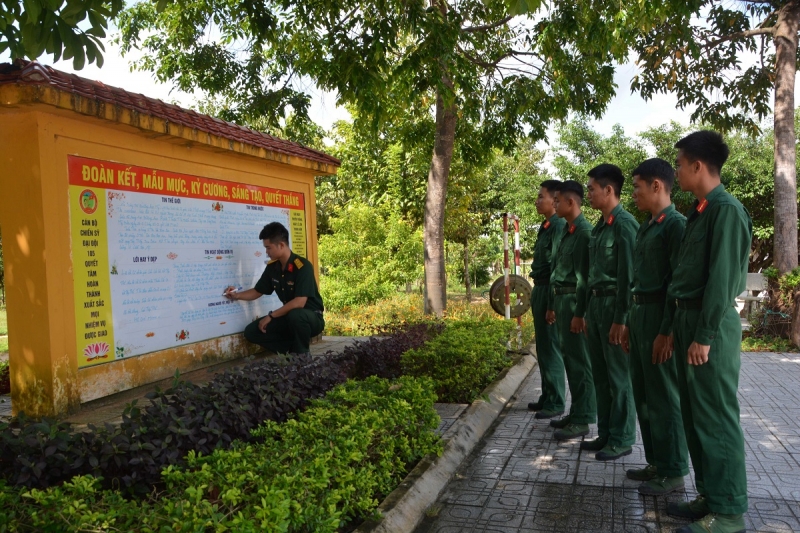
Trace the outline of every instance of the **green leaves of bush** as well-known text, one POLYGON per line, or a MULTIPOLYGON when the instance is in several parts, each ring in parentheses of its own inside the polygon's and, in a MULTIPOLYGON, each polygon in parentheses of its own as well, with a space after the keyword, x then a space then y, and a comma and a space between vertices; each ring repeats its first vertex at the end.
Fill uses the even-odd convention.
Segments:
POLYGON ((287 359, 277 358, 253 363, 217 374, 211 382, 201 385, 176 380, 171 388, 148 395, 151 404, 140 408, 133 403, 124 411, 122 423, 76 432, 67 424, 45 419, 37 421, 20 415, 9 423, 0 423, 0 475, 14 484, 43 488, 85 474, 103 477, 105 486, 124 487, 130 491, 146 494, 160 481, 163 467, 180 463, 190 450, 209 455, 215 448, 227 448, 235 440, 249 440, 250 431, 266 420, 284 421, 292 413, 305 407, 308 400, 321 397, 335 385, 345 381, 348 363, 331 354, 318 358, 298 355, 287 359))
POLYGON ((433 432, 440 420, 432 406, 436 399, 431 379, 405 377, 393 382, 372 377, 362 382, 350 381, 333 389, 324 399, 312 401, 308 409, 282 424, 271 421, 252 432, 256 440, 203 456, 190 452, 185 467, 170 466, 162 472, 168 492, 138 502, 124 500, 117 491, 102 491, 96 478, 77 477, 61 486, 21 494, 0 485, 0 530, 49 530, 58 531, 133 530, 142 532, 169 531, 235 531, 239 532, 292 531, 336 532, 342 525, 373 512, 379 501, 398 485, 411 467, 425 454, 441 451, 437 436, 433 432))
POLYGON ((415 376, 429 376, 434 380, 436 393, 442 402, 455 403, 471 403, 498 374, 503 369, 512 365, 506 354, 506 343, 514 326, 512 322, 495 319, 482 320, 469 320, 447 323, 444 331, 421 347, 407 352, 401 357, 401 364, 405 374, 415 376))

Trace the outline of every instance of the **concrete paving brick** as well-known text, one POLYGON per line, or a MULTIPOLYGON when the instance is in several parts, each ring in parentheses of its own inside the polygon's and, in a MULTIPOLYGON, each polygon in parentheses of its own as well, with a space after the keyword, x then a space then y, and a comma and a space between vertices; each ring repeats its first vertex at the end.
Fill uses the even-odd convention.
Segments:
MULTIPOLYGON (((528 377, 500 417, 459 471, 437 502, 443 508, 434 516, 429 516, 418 529, 418 533, 449 533, 455 531, 490 533, 543 532, 669 532, 689 522, 666 515, 667 502, 688 500, 697 496, 692 472, 685 479, 685 489, 663 497, 643 497, 636 490, 640 482, 626 479, 625 470, 645 465, 639 432, 631 455, 614 462, 597 462, 593 453, 579 450, 581 439, 559 442, 552 439, 553 430, 546 420, 535 420, 526 403, 537 399, 540 389, 540 375, 536 369, 528 377), (467 500, 458 499, 461 492, 467 500)), ((741 422, 746 444, 749 510, 745 517, 748 532, 800 532, 800 357, 796 354, 744 353, 742 357, 740 384, 741 422)), ((596 436, 596 427, 592 425, 587 440, 596 436)))

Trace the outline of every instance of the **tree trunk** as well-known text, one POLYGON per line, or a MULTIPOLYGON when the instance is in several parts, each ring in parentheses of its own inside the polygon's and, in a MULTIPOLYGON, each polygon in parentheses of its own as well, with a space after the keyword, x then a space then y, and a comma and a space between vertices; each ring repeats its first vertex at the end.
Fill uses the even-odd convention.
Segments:
POLYGON ((472 291, 471 282, 469 274, 469 254, 468 239, 465 239, 464 244, 464 275, 466 295, 466 300, 468 304, 471 303, 472 297, 472 291))
POLYGON ((774 265, 782 275, 798 266, 798 223, 796 169, 796 135, 794 123, 794 95, 798 41, 797 33, 800 26, 800 2, 794 1, 787 4, 779 11, 774 38, 776 53, 776 71, 774 113, 775 151, 775 182, 774 195, 775 201, 774 222, 775 228, 774 251, 774 265))
POLYGON ((429 172, 424 215, 424 261, 425 283, 425 313, 441 317, 446 307, 446 287, 444 245, 444 216, 448 179, 454 147, 456 120, 456 107, 453 101, 446 103, 440 89, 437 91, 436 110, 435 143, 429 172))
MULTIPOLYGON (((788 272, 798 266, 798 226, 796 164, 796 135, 794 123, 794 94, 797 65, 798 33, 800 26, 800 1, 791 1, 780 9, 775 29, 774 40, 776 51, 776 72, 774 114, 775 154, 774 196, 775 200, 774 223, 774 264, 780 275, 788 272)), ((790 336, 796 344, 800 338, 800 321, 796 315, 792 323, 790 336)), ((794 314, 799 311, 795 304, 794 314)))

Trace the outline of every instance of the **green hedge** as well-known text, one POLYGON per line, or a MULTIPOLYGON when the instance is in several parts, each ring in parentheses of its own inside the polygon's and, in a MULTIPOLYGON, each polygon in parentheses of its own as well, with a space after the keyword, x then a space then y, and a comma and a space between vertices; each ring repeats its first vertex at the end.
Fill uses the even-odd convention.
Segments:
POLYGON ((476 320, 466 320, 448 323, 440 334, 419 348, 407 351, 400 359, 404 375, 427 376, 434 380, 436 393, 441 402, 456 403, 472 403, 497 376, 502 369, 511 366, 511 361, 506 352, 506 345, 511 331, 515 326, 513 322, 491 318, 476 320))
POLYGON ((342 525, 372 513, 382 499, 402 481, 411 466, 428 453, 440 451, 439 438, 434 434, 439 418, 432 406, 436 400, 431 379, 403 377, 393 382, 372 377, 362 381, 350 381, 333 389, 324 399, 312 401, 310 408, 284 423, 268 422, 253 432, 258 441, 201 456, 190 452, 185 468, 170 466, 162 472, 168 490, 140 501, 124 499, 119 492, 101 490, 98 479, 82 475, 61 486, 42 490, 21 491, 0 484, 0 531, 73 531, 202 532, 310 531, 335 533, 342 525))

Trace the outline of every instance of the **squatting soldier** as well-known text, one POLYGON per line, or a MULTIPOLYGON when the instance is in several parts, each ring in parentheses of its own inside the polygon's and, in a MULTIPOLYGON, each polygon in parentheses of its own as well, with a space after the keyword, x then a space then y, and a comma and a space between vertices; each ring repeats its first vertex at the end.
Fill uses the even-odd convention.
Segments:
POLYGON ((633 216, 620 205, 620 195, 624 180, 621 170, 616 165, 602 164, 589 170, 588 196, 592 207, 601 211, 602 217, 592 230, 590 244, 589 297, 587 317, 589 348, 597 402, 598 438, 580 443, 582 449, 596 451, 596 460, 614 460, 631 453, 635 437, 635 410, 629 372, 630 362, 621 345, 626 328, 632 278, 632 255, 638 224, 633 216))
POLYGON ((283 225, 273 221, 262 229, 259 236, 271 261, 267 265, 261 277, 254 288, 239 292, 234 291, 234 287, 228 287, 225 292, 225 296, 230 299, 251 301, 275 292, 284 305, 251 323, 245 328, 244 335, 247 340, 275 353, 309 353, 311 338, 321 333, 324 329, 323 302, 318 290, 312 264, 306 259, 294 254, 289 246, 289 232, 283 225))
POLYGON ((740 367, 741 323, 734 306, 735 297, 745 290, 753 223, 745 208, 726 191, 720 180, 720 171, 730 153, 720 134, 710 131, 697 131, 677 142, 677 176, 681 189, 692 193, 697 199, 690 211, 668 295, 677 306, 673 324, 676 363, 684 428, 699 496, 691 502, 670 503, 667 510, 671 515, 703 520, 677 530, 681 533, 696 532, 723 533, 745 531, 743 515, 747 508, 747 489, 743 432, 740 425, 740 411, 737 395, 740 367))
POLYGON ((565 372, 556 325, 547 323, 546 318, 548 307, 553 250, 567 223, 555 213, 555 195, 562 182, 554 180, 546 180, 541 185, 535 205, 538 213, 546 217, 545 222, 540 226, 533 252, 533 261, 530 275, 535 282, 531 298, 531 306, 534 322, 537 355, 542 381, 542 393, 537 401, 528 404, 529 410, 538 411, 534 418, 541 419, 551 418, 563 414, 565 405, 565 372))
POLYGON ((672 353, 672 306, 667 307, 666 291, 676 264, 686 220, 675 208, 670 197, 675 177, 674 169, 663 159, 655 158, 644 161, 633 172, 633 197, 638 209, 651 215, 639 226, 633 258, 633 283, 631 308, 628 317, 629 339, 623 340, 623 348, 630 352, 630 374, 647 466, 642 469, 627 470, 627 478, 643 482, 638 489, 643 495, 661 495, 684 488, 684 477, 688 472, 688 456, 681 417, 676 365, 672 353))
POLYGON ((585 436, 589 431, 588 425, 595 422, 596 415, 595 398, 584 322, 588 269, 588 245, 591 226, 580 211, 583 198, 583 187, 572 179, 562 183, 556 195, 556 214, 567 221, 553 255, 553 264, 550 282, 552 289, 549 296, 547 322, 557 326, 561 350, 572 400, 568 415, 558 420, 551 420, 550 425, 558 429, 553 436, 559 441, 585 436))

